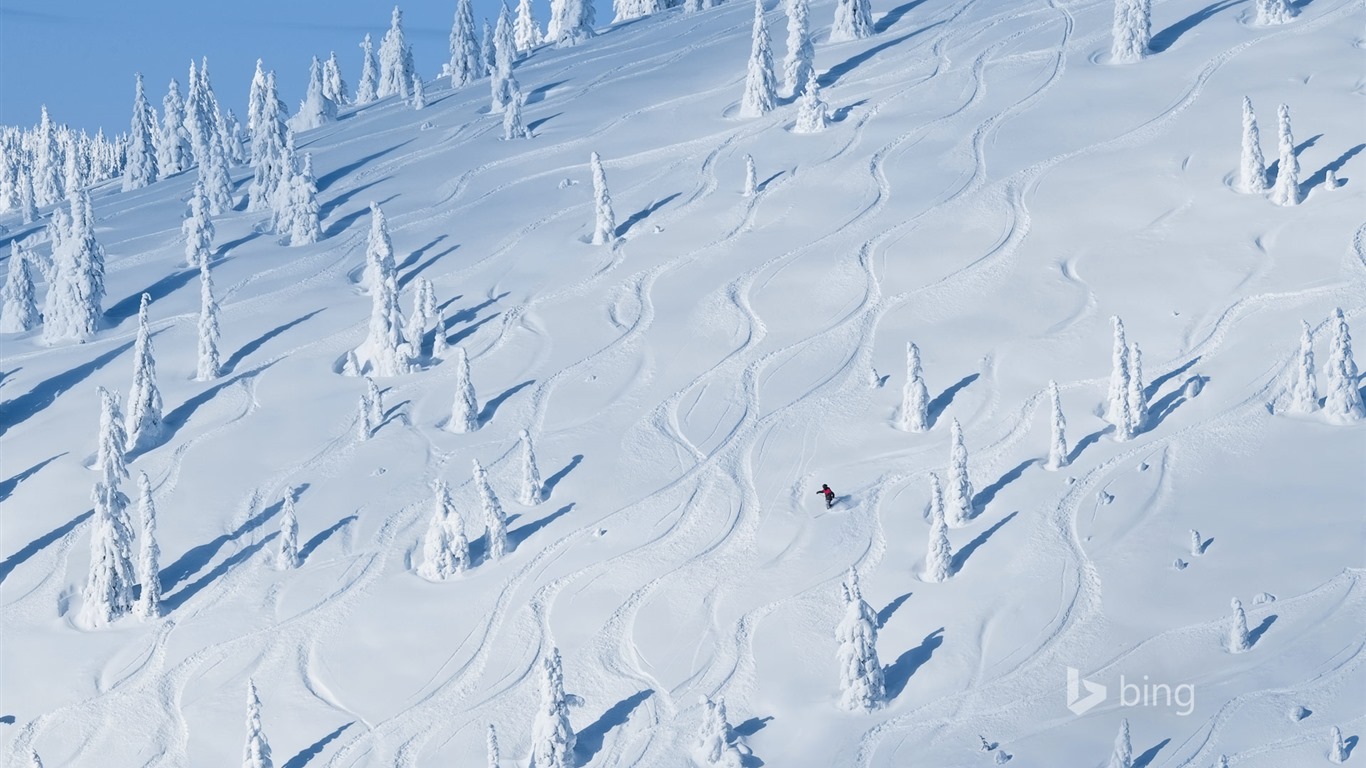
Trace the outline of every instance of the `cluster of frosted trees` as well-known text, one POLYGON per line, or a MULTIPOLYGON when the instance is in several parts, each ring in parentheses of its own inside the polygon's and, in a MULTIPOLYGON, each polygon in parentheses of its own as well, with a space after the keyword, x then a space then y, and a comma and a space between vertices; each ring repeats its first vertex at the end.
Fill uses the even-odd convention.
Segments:
MULTIPOLYGON (((1284 104, 1279 105, 1277 111, 1277 125, 1278 135, 1276 171, 1272 180, 1261 148, 1260 133, 1250 97, 1244 97, 1242 104, 1242 133, 1238 190, 1250 194, 1266 194, 1273 203, 1283 206, 1294 206, 1302 202, 1303 194, 1300 183, 1300 169, 1292 129, 1289 108, 1284 104)), ((1325 174, 1324 187, 1330 191, 1339 186, 1334 169, 1329 168, 1325 174)))
MULTIPOLYGON (((783 88, 799 105, 792 131, 796 133, 815 133, 824 130, 830 122, 828 106, 820 98, 818 81, 814 74, 814 51, 810 31, 808 0, 791 0, 783 5, 787 22, 786 54, 782 64, 783 88)), ((739 111, 741 117, 759 117, 775 110, 780 90, 761 0, 755 1, 751 51, 739 111)), ((874 34, 869 0, 839 0, 829 38, 832 43, 866 38, 874 34)))
POLYGON ((129 137, 119 136, 109 140, 100 130, 94 138, 53 122, 44 105, 38 126, 26 130, 8 126, 0 127, 0 213, 17 211, 25 225, 37 219, 39 208, 58 204, 92 184, 118 177, 123 172, 124 149, 129 137))
MULTIPOLYGON (((1115 0, 1113 17, 1111 59, 1117 63, 1137 63, 1151 52, 1150 46, 1152 42, 1151 21, 1152 0, 1115 0)), ((1289 0, 1256 0, 1256 12, 1255 23, 1262 26, 1269 26, 1290 23, 1298 12, 1289 0)))
POLYGON ((1286 394, 1289 411, 1304 414, 1321 410, 1330 423, 1349 424, 1366 418, 1366 411, 1359 388, 1359 372, 1352 352, 1350 331, 1343 312, 1340 308, 1334 310, 1327 323, 1329 336, 1328 356, 1322 370, 1324 379, 1324 397, 1320 399, 1315 369, 1314 334, 1309 324, 1301 320, 1301 339, 1286 394))
POLYGON ((98 329, 104 295, 105 252, 94 237, 94 218, 88 193, 79 189, 68 199, 68 208, 56 207, 46 229, 51 246, 48 258, 34 247, 34 237, 13 243, 5 284, 0 290, 0 332, 9 333, 28 331, 42 324, 44 343, 68 341, 84 342, 90 339, 98 329), (35 278, 42 279, 48 286, 41 314, 39 313, 35 278))

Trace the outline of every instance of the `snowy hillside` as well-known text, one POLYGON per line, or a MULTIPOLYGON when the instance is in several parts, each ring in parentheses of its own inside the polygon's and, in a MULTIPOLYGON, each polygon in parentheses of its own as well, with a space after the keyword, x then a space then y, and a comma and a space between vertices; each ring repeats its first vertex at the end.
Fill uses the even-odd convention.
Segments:
MULTIPOLYGON (((44 327, 0 336, 0 766, 66 766, 234 766, 248 740, 248 679, 275 766, 484 766, 488 725, 495 726, 502 766, 526 766, 545 736, 544 669, 558 650, 578 766, 709 766, 697 735, 721 698, 735 739, 720 751, 745 766, 1218 766, 1274 768, 1328 764, 1336 728, 1349 764, 1366 761, 1356 741, 1366 733, 1366 425, 1330 416, 1342 343, 1334 309, 1366 339, 1366 11, 1359 0, 1302 0, 1289 24, 1257 25, 1254 1, 1162 0, 1152 5, 1150 53, 1135 64, 1113 60, 1111 0, 873 2, 871 37, 831 43, 834 0, 810 3, 815 74, 831 123, 815 134, 796 131, 801 106, 783 88, 775 110, 743 118, 754 6, 733 0, 698 12, 677 8, 611 27, 574 47, 540 46, 514 66, 532 138, 506 140, 487 77, 460 88, 424 71, 423 110, 390 96, 294 136, 315 173, 322 238, 292 247, 248 201, 254 169, 231 164, 232 208, 216 216, 208 266, 220 311, 219 376, 200 381, 201 269, 188 265, 182 225, 199 173, 192 169, 126 193, 117 179, 92 187, 93 235, 107 254, 101 324, 87 343, 44 343, 44 327), (164 415, 160 434, 127 456, 132 561, 140 554, 138 473, 149 477, 160 557, 161 616, 91 621, 92 490, 114 461, 100 445, 101 386, 129 403, 143 293, 164 415), (372 330, 371 202, 387 220, 402 318, 430 280, 449 350, 429 332, 413 372, 373 378, 383 402, 367 438, 360 367, 382 365, 372 330), (1255 106, 1271 192, 1240 191, 1243 97, 1255 106), (1128 429, 1106 422, 1117 315, 1143 374, 1118 390, 1128 429), (1289 106, 1302 203, 1279 206, 1278 104, 1289 106), (1321 409, 1296 409, 1302 319, 1309 323, 1321 409), (615 220, 599 246, 591 154, 598 153, 615 220), (931 473, 943 487, 948 548, 932 559, 931 473), (1053 380, 1070 463, 1049 472, 1053 380), (506 554, 495 543, 475 461, 506 515, 506 554), (545 501, 525 504, 523 429, 533 445, 545 501), (468 541, 468 569, 438 560, 458 518, 468 541), (907 386, 907 343, 917 345, 925 392, 907 386), (953 422, 961 424, 968 488, 951 461, 953 422), (447 527, 430 534, 442 482, 450 488, 447 527), (463 350, 476 405, 460 410, 463 350), (842 685, 842 668, 862 665, 864 689, 842 685), (296 568, 279 554, 297 519, 296 568), (1109 761, 1126 722, 1132 758, 1109 761)), ((24 242, 39 265, 50 257, 47 205, 36 222, 0 213, 0 262, 24 242)), ((787 50, 784 3, 763 5, 779 83, 787 50)), ((216 89, 246 89, 248 81, 215 69, 216 89)), ((40 309, 49 283, 34 269, 40 309)))

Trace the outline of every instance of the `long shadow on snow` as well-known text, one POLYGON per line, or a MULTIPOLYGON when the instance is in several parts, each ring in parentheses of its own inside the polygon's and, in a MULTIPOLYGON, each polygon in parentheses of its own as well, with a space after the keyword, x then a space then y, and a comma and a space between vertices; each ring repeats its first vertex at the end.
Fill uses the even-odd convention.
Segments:
MULTIPOLYGON (((29 225, 31 228, 19 231, 0 239, 0 248, 13 243, 24 239, 33 234, 42 230, 44 226, 36 223, 33 225, 29 225)), ((7 256, 6 263, 9 260, 7 256)))
POLYGON ((460 331, 448 337, 447 342, 448 346, 452 346, 457 345, 466 338, 471 335, 483 325, 500 315, 496 312, 478 321, 471 324, 460 331))
POLYGON ((245 561, 257 552, 264 548, 266 544, 280 535, 278 531, 273 532, 257 542, 247 546, 227 558, 217 566, 195 582, 189 584, 163 601, 167 613, 175 610, 200 591, 219 578, 225 575, 234 567, 245 561))
POLYGON ((1170 743, 1171 739, 1167 738, 1137 756, 1132 764, 1132 768, 1147 768, 1157 756, 1158 752, 1170 743))
POLYGON ((1173 412, 1180 406, 1196 395, 1208 381, 1208 377, 1197 375, 1191 377, 1180 387, 1149 406, 1149 414, 1147 422, 1139 432, 1146 432, 1156 428, 1173 412))
POLYGON ((486 402, 478 416, 478 422, 480 426, 486 425, 491 421, 497 410, 504 402, 519 391, 535 383, 534 380, 528 380, 511 387, 502 393, 486 402))
POLYGON ((857 107, 867 103, 867 99, 860 100, 836 109, 831 113, 830 117, 831 123, 839 123, 846 119, 851 111, 857 107))
POLYGON ((527 93, 524 102, 524 106, 540 102, 544 100, 547 92, 555 88, 568 82, 568 79, 541 85, 527 93))
POLYGON ((509 540, 514 547, 518 546, 530 536, 555 520, 571 511, 575 503, 571 503, 540 519, 527 524, 509 532, 508 536, 509 540))
MULTIPOLYGON (((1279 174, 1279 156, 1270 162, 1266 167, 1265 174, 1265 179, 1268 187, 1274 187, 1279 174)), ((1322 138, 1323 134, 1316 134, 1303 142, 1295 146, 1292 153, 1298 158, 1302 152, 1313 146, 1317 143, 1318 139, 1322 138)))
POLYGON ((907 13, 925 2, 927 0, 913 0, 910 2, 906 3, 891 10, 882 16, 874 25, 874 31, 878 33, 884 32, 903 17, 907 13))
POLYGON ((1019 478, 1028 467, 1035 463, 1038 459, 1030 458, 1008 471, 995 482, 987 486, 974 496, 971 504, 978 515, 996 496, 1002 489, 1019 478))
POLYGON ((543 484, 543 495, 548 498, 556 486, 572 471, 583 461, 584 457, 582 454, 576 454, 572 458, 568 465, 545 480, 543 484))
POLYGON ((887 49, 945 23, 940 21, 897 38, 890 40, 851 57, 843 62, 832 67, 824 73, 817 77, 817 83, 822 88, 827 88, 839 81, 844 75, 848 74, 878 54, 887 49))
POLYGON ((0 501, 6 500, 21 483, 37 473, 50 463, 60 457, 65 456, 68 452, 64 451, 40 462, 8 479, 0 482, 0 501))
POLYGON ((887 606, 877 612, 877 628, 881 629, 885 627, 886 623, 900 606, 913 594, 909 592, 896 598, 887 606))
POLYGON ((1110 432, 1114 429, 1113 425, 1107 425, 1096 431, 1087 435, 1073 447, 1072 451, 1068 455, 1068 461, 1069 465, 1077 460, 1085 449, 1098 441, 1105 434, 1110 432))
MULTIPOLYGON (((169 591, 172 587, 194 575, 211 561, 222 547, 239 539, 258 528, 283 508, 283 498, 266 507, 259 513, 245 522, 232 532, 223 534, 204 544, 191 548, 173 563, 160 571, 161 585, 164 594, 169 591)), ((309 486, 306 482, 296 489, 296 496, 301 494, 309 486)))
POLYGON ((1232 7, 1243 3, 1248 0, 1221 0, 1194 13, 1153 35, 1150 40, 1149 48, 1152 52, 1159 53, 1166 51, 1186 32, 1220 12, 1232 7))
MULTIPOLYGON (((1338 158, 1317 171, 1301 184, 1301 192, 1304 196, 1315 187, 1325 183, 1329 170, 1336 174, 1340 171, 1348 161, 1364 150, 1366 150, 1366 144, 1358 144, 1347 151, 1338 158)), ((1340 183, 1344 180, 1339 179, 1340 183)))
POLYGON ((222 244, 215 250, 215 259, 221 259, 225 257, 234 249, 264 235, 263 231, 253 230, 247 234, 234 240, 228 241, 222 244))
POLYGON ((199 276, 199 268, 189 268, 162 278, 145 289, 134 293, 118 302, 106 310, 104 315, 112 327, 116 327, 124 320, 137 314, 143 293, 149 294, 152 302, 157 301, 185 285, 199 276))
POLYGON ((1275 614, 1271 614, 1264 618, 1260 624, 1248 633, 1249 646, 1255 646, 1266 632, 1275 622, 1279 616, 1275 614))
MULTIPOLYGON (((445 330, 449 330, 454 324, 473 321, 477 316, 478 312, 488 307, 509 295, 510 291, 506 291, 498 295, 487 299, 479 304, 459 311, 447 318, 446 326, 445 330)), ((455 297, 445 305, 443 305, 443 309, 452 302, 459 297, 455 297)))
POLYGON ((766 726, 768 722, 775 718, 772 716, 765 716, 761 718, 756 716, 749 719, 733 727, 732 730, 737 736, 748 737, 761 730, 766 726))
POLYGON ((563 111, 549 116, 541 118, 526 124, 527 131, 534 135, 534 132, 541 126, 553 119, 562 115, 563 111))
POLYGON ((38 552, 65 536, 86 520, 93 516, 93 508, 81 514, 59 527, 37 538, 0 563, 0 583, 2 583, 15 568, 29 559, 38 552))
POLYGON ((1200 361, 1201 356, 1197 356, 1171 371, 1153 379, 1144 391, 1144 395, 1150 400, 1156 396, 1162 385, 1174 378, 1184 373, 1200 361))
POLYGON ((163 417, 164 432, 161 444, 168 442, 179 430, 185 426, 192 415, 202 406, 227 387, 254 376, 273 365, 272 361, 222 381, 200 393, 188 399, 163 417))
POLYGON ((311 554, 334 533, 358 519, 358 515, 354 513, 341 519, 336 523, 315 535, 298 550, 298 555, 300 562, 306 561, 311 554))
POLYGON ((411 139, 368 155, 317 178, 317 190, 321 192, 325 191, 333 184, 351 172, 358 170, 371 162, 391 153, 410 143, 415 139, 411 139))
POLYGON ((445 234, 441 234, 427 244, 417 249, 396 266, 396 271, 401 271, 415 264, 425 253, 449 237, 445 234))
POLYGON ((937 422, 938 418, 947 408, 958 393, 980 377, 980 373, 972 373, 949 387, 942 393, 930 401, 927 408, 931 428, 937 422))
POLYGON ((884 668, 884 679, 886 696, 889 700, 897 697, 904 689, 909 680, 931 657, 933 652, 943 644, 943 634, 946 629, 942 627, 928 634, 918 646, 905 651, 890 665, 884 668))
POLYGON ((255 352, 267 342, 288 330, 304 322, 324 310, 325 306, 306 314, 294 320, 278 326, 246 344, 228 358, 222 367, 221 374, 231 374, 239 363, 247 356, 255 352))
POLYGON ((619 238, 624 236, 630 229, 662 207, 680 196, 682 192, 677 192, 657 201, 651 203, 641 210, 633 214, 614 230, 614 235, 619 238))
POLYGON ((653 689, 647 689, 631 695, 610 707, 598 720, 578 732, 575 751, 580 757, 580 764, 586 764, 601 750, 606 733, 613 728, 626 723, 635 708, 654 693, 653 689))
POLYGON ((998 521, 952 555, 951 562, 952 573, 956 573, 960 571, 970 556, 996 532, 1020 513, 1016 510, 998 521))
POLYGON ((36 384, 32 390, 11 400, 0 403, 0 435, 4 435, 9 429, 20 424, 54 403, 58 397, 132 347, 135 341, 129 341, 91 360, 36 384))
MULTIPOLYGON (((367 205, 341 217, 327 226, 324 232, 324 237, 332 237, 344 231, 353 223, 361 217, 369 213, 369 206, 367 205)), ((376 202, 377 205, 384 205, 396 198, 399 195, 395 194, 376 202)))
POLYGON ((358 194, 363 191, 389 180, 392 176, 385 176, 371 182, 358 186, 340 194, 320 207, 319 216, 320 220, 325 219, 335 210, 342 205, 348 202, 358 194))
POLYGON ((416 266, 408 272, 398 278, 396 282, 398 288, 402 289, 410 282, 416 278, 420 273, 445 256, 457 250, 461 245, 455 244, 434 255, 426 261, 416 266))
POLYGON ((321 754, 325 747, 340 736, 345 730, 354 725, 354 721, 345 724, 323 737, 313 744, 307 747, 283 764, 282 768, 303 768, 314 758, 321 754))

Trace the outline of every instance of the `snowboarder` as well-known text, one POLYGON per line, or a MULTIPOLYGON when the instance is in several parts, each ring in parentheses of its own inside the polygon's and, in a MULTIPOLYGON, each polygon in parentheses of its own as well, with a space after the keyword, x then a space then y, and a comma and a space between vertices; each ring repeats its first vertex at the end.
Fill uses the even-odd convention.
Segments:
POLYGON ((835 492, 826 484, 822 484, 822 488, 817 492, 825 497, 826 505, 827 509, 832 508, 835 500, 835 492))

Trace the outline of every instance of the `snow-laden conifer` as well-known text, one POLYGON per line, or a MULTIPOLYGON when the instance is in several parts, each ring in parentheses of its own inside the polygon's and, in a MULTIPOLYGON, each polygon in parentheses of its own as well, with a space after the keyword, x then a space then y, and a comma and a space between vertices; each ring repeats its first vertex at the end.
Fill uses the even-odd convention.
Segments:
POLYGON ((199 262, 201 303, 197 327, 197 368, 196 379, 200 381, 208 381, 218 378, 220 371, 220 362, 218 344, 220 336, 219 321, 219 308, 213 293, 212 277, 210 272, 208 259, 204 258, 199 262))
POLYGON ((363 51, 362 72, 357 88, 356 103, 362 105, 375 101, 377 97, 377 88, 378 74, 371 37, 367 32, 360 45, 363 51))
MULTIPOLYGON (((401 375, 413 369, 413 348, 404 336, 397 296, 397 271, 390 248, 386 253, 384 246, 389 238, 380 212, 376 218, 381 231, 381 237, 375 239, 373 227, 371 241, 377 261, 372 263, 373 271, 371 277, 374 283, 370 286, 372 305, 367 340, 358 353, 364 365, 363 369, 373 376, 388 377, 401 375)), ((378 207, 372 204, 372 213, 378 213, 378 207)))
POLYGON ((561 659, 558 648, 552 647, 543 660, 542 671, 542 699, 533 721, 531 741, 532 751, 529 768, 572 768, 577 764, 574 752, 577 740, 568 718, 570 699, 564 692, 561 659))
POLYGON ((26 225, 34 222, 38 216, 38 212, 33 182, 33 175, 30 168, 22 168, 18 177, 19 190, 17 203, 21 222, 26 225))
POLYGON ((947 481, 946 508, 946 520, 951 527, 960 527, 968 523, 973 513, 972 503, 973 489, 968 473, 968 454, 959 422, 955 417, 951 424, 951 450, 949 471, 947 481))
POLYGON ((247 132, 254 139, 262 129, 262 121, 266 108, 266 75, 263 60, 258 57, 249 90, 249 94, 247 114, 247 132))
POLYGON ((1107 398, 1106 420, 1127 436, 1127 427, 1131 422, 1128 412, 1128 394, 1129 384, 1128 361, 1128 346, 1122 320, 1116 316, 1111 316, 1113 331, 1112 367, 1107 398))
POLYGON ((525 139, 531 137, 531 133, 524 123, 522 113, 524 98, 519 84, 515 76, 509 76, 506 86, 507 102, 503 111, 503 140, 525 139))
POLYGON ((522 450, 522 482, 518 500, 525 505, 535 505, 541 503, 544 499, 544 491, 529 432, 523 428, 519 433, 519 440, 522 450))
POLYGON ((19 240, 12 243, 5 284, 0 290, 0 333, 17 333, 27 331, 37 326, 41 319, 37 310, 35 285, 32 274, 28 249, 19 240))
POLYGON ((1291 22, 1298 13, 1297 8, 1289 3, 1288 0, 1256 0, 1256 24, 1265 26, 1285 24, 1291 22))
POLYGON ((283 496, 280 523, 280 539, 276 562, 277 567, 282 570, 287 570, 297 568, 299 564, 298 523, 294 501, 294 489, 288 488, 283 496))
POLYGON ((149 311, 150 295, 145 293, 141 296, 137 330, 133 354, 134 362, 133 379, 129 390, 126 426, 126 451, 145 450, 155 444, 161 435, 163 403, 157 383, 155 359, 149 324, 149 311))
POLYGON ((930 524, 926 564, 923 579, 929 582, 941 582, 946 580, 952 575, 952 557, 945 516, 944 503, 939 478, 931 472, 931 498, 929 506, 930 524))
POLYGON ((289 245, 296 246, 319 242, 322 236, 320 221, 320 207, 317 197, 317 187, 312 165, 311 153, 304 153, 301 168, 288 175, 288 185, 283 191, 284 214, 280 227, 280 233, 287 236, 289 245))
POLYGON ((793 133, 804 134, 817 133, 825 130, 828 126, 830 121, 827 104, 820 99, 818 82, 814 76, 808 79, 802 92, 798 105, 798 115, 793 128, 793 133))
POLYGON ((590 156, 590 162, 594 191, 595 226, 591 242, 596 245, 608 243, 615 239, 615 217, 605 174, 600 157, 597 152, 592 152, 590 156))
POLYGON ((214 215, 222 215, 233 208, 231 180, 227 171, 227 160, 224 154, 223 146, 211 137, 203 137, 203 155, 198 167, 198 184, 202 186, 209 212, 214 215))
POLYGON ((414 346, 414 351, 419 354, 422 342, 428 330, 434 324, 437 307, 433 283, 425 277, 419 277, 414 291, 413 308, 407 320, 404 333, 414 346))
POLYGON ((1190 532, 1191 536, 1191 556, 1196 557, 1201 556, 1204 551, 1204 544, 1199 530, 1192 529, 1190 532))
POLYGON ((367 440, 371 437, 378 426, 378 422, 374 418, 374 409, 371 393, 371 388, 367 387, 361 394, 359 401, 357 428, 357 439, 362 440, 367 440))
POLYGON ((511 11, 505 2, 502 2, 493 37, 494 61, 490 70, 491 82, 491 112, 502 112, 510 99, 509 84, 512 77, 512 68, 516 58, 516 48, 511 11))
POLYGON ((1110 760, 1107 768, 1132 768, 1133 760, 1129 726, 1127 718, 1121 720, 1120 728, 1116 737, 1110 760))
POLYGON ((37 206, 54 205, 62 200, 63 192, 62 166, 64 157, 56 128, 44 104, 41 109, 41 118, 36 132, 30 137, 32 146, 32 159, 31 168, 37 206))
POLYGON ((614 23, 618 23, 644 17, 662 11, 667 7, 664 0, 613 0, 613 7, 615 14, 614 23))
POLYGON ((757 193, 757 170, 752 155, 748 154, 744 155, 745 165, 745 178, 741 196, 752 197, 757 193))
POLYGON ((871 16, 870 0, 836 0, 835 15, 829 38, 830 42, 842 42, 868 38, 874 31, 871 16))
POLYGON ((836 630, 836 639, 840 643, 837 655, 840 669, 841 707, 853 711, 869 711, 880 706, 885 696, 884 674, 876 652, 877 628, 876 615, 861 595, 857 574, 851 566, 843 590, 845 601, 845 615, 836 630))
POLYGON ((457 433, 467 433, 475 431, 479 428, 478 409, 470 374, 470 368, 467 355, 463 347, 456 347, 454 356, 455 380, 453 401, 451 415, 446 425, 446 430, 457 433))
POLYGON ((368 408, 367 420, 376 429, 382 424, 384 417, 384 411, 383 394, 374 380, 366 376, 366 393, 365 402, 368 408))
POLYGON ((418 574, 432 581, 441 581, 452 577, 466 570, 469 564, 469 544, 465 534, 463 521, 450 498, 448 486, 444 481, 438 481, 435 486, 434 509, 423 542, 423 561, 418 568, 418 574))
POLYGON ((411 86, 412 98, 412 106, 415 111, 422 111, 427 105, 427 101, 422 79, 420 75, 414 75, 411 86))
POLYGON ((749 118, 762 116, 773 110, 776 105, 777 90, 769 35, 764 21, 762 0, 755 0, 751 52, 749 59, 745 87, 739 110, 739 116, 749 118))
POLYGON ((251 159, 253 178, 249 188, 247 211, 266 211, 273 210, 285 172, 287 129, 285 118, 285 106, 278 96, 275 75, 273 71, 267 74, 258 130, 253 133, 251 159))
POLYGON ((1055 381, 1050 381, 1048 389, 1050 404, 1050 432, 1051 436, 1049 452, 1044 468, 1050 471, 1055 471, 1069 465, 1068 447, 1065 435, 1066 422, 1062 410, 1058 388, 1055 381))
POLYGON ((391 26, 382 39, 378 52, 379 66, 379 77, 377 87, 378 99, 396 95, 404 99, 409 98, 412 80, 414 73, 402 26, 402 12, 396 5, 391 14, 391 26))
POLYGON ((156 541, 156 512, 152 494, 151 482, 145 472, 140 472, 138 477, 140 524, 140 544, 137 568, 137 578, 140 585, 140 591, 134 606, 134 613, 140 618, 147 620, 159 618, 161 614, 161 592, 159 562, 159 548, 156 541))
POLYGON ((555 27, 554 34, 547 30, 547 39, 553 41, 557 47, 574 46, 595 36, 594 26, 596 18, 595 6, 592 0, 552 0, 552 23, 555 27), (556 14, 557 9, 561 12, 556 14))
POLYGON ((271 750, 263 730, 261 714, 261 701, 253 680, 249 679, 247 685, 246 739, 243 758, 243 768, 273 768, 271 750))
POLYGON ((502 507, 488 480, 486 471, 476 458, 473 462, 473 480, 479 494, 487 528, 486 555, 489 560, 500 560, 508 551, 508 540, 505 515, 502 507))
POLYGON ((133 610, 135 579, 133 557, 133 534, 127 510, 128 499, 118 488, 127 475, 123 450, 126 441, 117 397, 101 387, 98 391, 101 401, 96 467, 99 475, 93 490, 94 509, 91 522, 90 563, 87 581, 83 591, 83 618, 92 626, 108 624, 133 610))
POLYGON ((1279 158, 1276 179, 1271 191, 1271 201, 1282 206, 1296 206, 1302 201, 1299 183, 1299 162, 1296 154, 1288 105, 1282 104, 1278 108, 1279 148, 1279 158))
POLYGON ((47 294, 44 312, 43 340, 49 343, 65 340, 86 341, 95 333, 101 316, 104 293, 105 251, 94 238, 94 221, 88 192, 81 191, 70 197, 70 228, 53 252, 54 275, 47 294))
POLYGON ((362 277, 361 286, 370 292, 376 290, 387 264, 394 264, 394 252, 387 226, 387 218, 378 204, 370 202, 371 224, 367 241, 366 262, 362 277))
POLYGON ((514 37, 516 50, 523 53, 527 52, 542 42, 542 35, 534 16, 531 0, 519 0, 516 11, 516 17, 514 27, 514 37))
POLYGON ((1112 31, 1112 59, 1118 63, 1135 63, 1142 60, 1147 54, 1151 38, 1151 0, 1115 0, 1114 17, 1112 31))
POLYGON ((189 137, 184 127, 185 113, 185 105, 180 95, 178 80, 172 79, 169 84, 167 93, 163 99, 162 120, 157 137, 157 160, 160 177, 164 178, 182 172, 190 167, 192 159, 189 137))
POLYGON ((482 34, 479 53, 480 76, 491 74, 495 63, 494 38, 493 28, 486 17, 482 23, 482 34))
POLYGON ((156 130, 156 115, 146 97, 141 73, 136 73, 135 78, 135 96, 128 140, 125 149, 125 168, 122 185, 124 192, 144 187, 157 179, 157 167, 156 148, 154 137, 156 130))
POLYGON ((809 22, 809 0, 789 0, 785 5, 787 20, 787 48, 783 64, 785 86, 791 97, 796 98, 805 92, 809 81, 814 80, 814 49, 811 40, 809 22))
POLYGON ((1346 762, 1349 754, 1344 741, 1340 728, 1336 725, 1331 727, 1330 731, 1328 757, 1330 761, 1335 764, 1341 764, 1346 762))
POLYGON ((1142 373, 1141 352, 1138 342, 1133 342, 1129 347, 1127 366, 1129 377, 1126 398, 1129 417, 1128 430, 1131 436, 1139 433, 1145 428, 1148 417, 1148 407, 1142 373))
POLYGON ((898 426, 903 430, 913 432, 923 432, 929 430, 928 394, 924 379, 919 350, 915 344, 907 342, 907 380, 903 390, 903 399, 898 426))
POLYGON ((500 768, 501 757, 498 742, 495 726, 489 722, 486 732, 486 752, 488 768, 500 768))
POLYGON ((743 755, 738 746, 739 738, 734 732, 728 718, 724 700, 718 697, 715 701, 704 695, 700 699, 702 714, 696 738, 696 756, 702 764, 711 768, 740 768, 743 764, 743 755))
POLYGON ((1341 308, 1336 308, 1330 320, 1331 330, 1329 353, 1325 369, 1325 388, 1324 413, 1331 422, 1342 424, 1352 423, 1366 418, 1366 410, 1359 389, 1359 372, 1352 352, 1350 331, 1341 308))
POLYGON ((292 127, 296 132, 316 128, 336 119, 337 113, 337 103, 328 96, 324 76, 323 65, 315 55, 310 64, 309 80, 305 97, 300 104, 299 110, 292 120, 292 127))
POLYGON ((1260 135, 1251 99, 1245 96, 1242 102, 1242 136, 1240 160, 1240 190, 1247 193, 1259 194, 1267 191, 1265 162, 1260 143, 1260 135))
POLYGON ((431 357, 436 358, 443 357, 447 352, 449 348, 448 342, 446 334, 447 324, 444 308, 438 307, 436 317, 433 339, 431 357))
POLYGON ((246 151, 246 141, 242 127, 233 110, 229 109, 226 114, 225 121, 227 128, 227 142, 225 155, 231 165, 243 165, 249 160, 246 151))
POLYGON ((349 94, 348 87, 342 75, 340 64, 333 50, 323 65, 323 95, 339 107, 344 106, 349 103, 349 94))
POLYGON ((1241 653, 1251 649, 1251 642, 1245 613, 1240 600, 1234 598, 1231 602, 1232 613, 1228 631, 1228 648, 1233 653, 1241 653))
POLYGON ((476 36, 471 0, 459 0, 453 22, 449 43, 451 57, 448 67, 452 87, 457 88, 474 81, 481 75, 483 68, 479 58, 479 43, 476 36))

